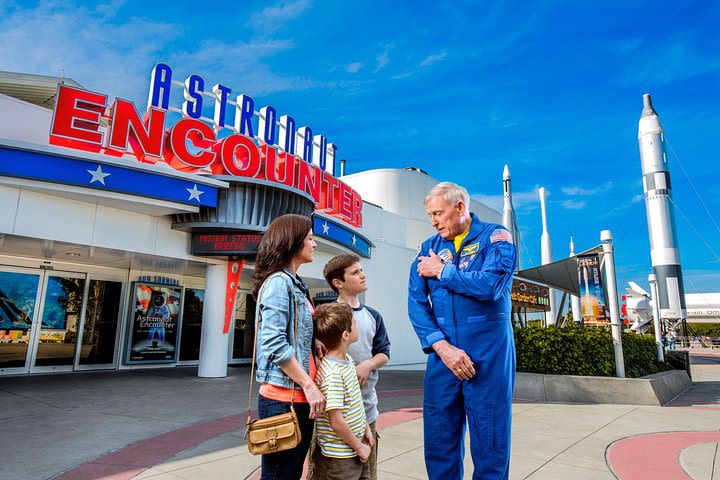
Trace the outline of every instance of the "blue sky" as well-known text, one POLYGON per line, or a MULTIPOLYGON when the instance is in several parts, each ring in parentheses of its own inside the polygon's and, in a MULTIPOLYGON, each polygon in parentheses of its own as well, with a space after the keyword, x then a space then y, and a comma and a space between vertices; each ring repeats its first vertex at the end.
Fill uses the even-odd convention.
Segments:
POLYGON ((713 2, 677 2, 664 6, 656 2, 336 2, 303 0, 280 2, 245 1, 219 6, 179 1, 159 7, 150 2, 120 1, 89 7, 79 2, 0 2, 0 70, 52 75, 63 73, 92 90, 135 101, 142 108, 146 103, 150 71, 157 62, 167 62, 181 78, 197 72, 209 85, 220 82, 253 97, 258 105, 272 105, 328 137, 338 148, 338 158, 348 159, 348 172, 383 167, 419 166, 438 179, 462 183, 476 198, 500 209, 503 165, 511 166, 515 204, 524 241, 523 266, 539 265, 541 225, 537 187, 549 189, 548 217, 556 260, 567 254, 569 234, 573 233, 577 251, 597 245, 601 229, 611 229, 616 241, 618 281, 633 280, 645 286, 651 266, 637 142, 637 124, 642 108, 642 93, 651 93, 679 162, 670 154, 677 222, 687 293, 720 291, 720 229, 699 203, 695 188, 713 216, 718 212, 720 171, 715 148, 720 127, 720 36, 717 32, 720 5, 713 2))

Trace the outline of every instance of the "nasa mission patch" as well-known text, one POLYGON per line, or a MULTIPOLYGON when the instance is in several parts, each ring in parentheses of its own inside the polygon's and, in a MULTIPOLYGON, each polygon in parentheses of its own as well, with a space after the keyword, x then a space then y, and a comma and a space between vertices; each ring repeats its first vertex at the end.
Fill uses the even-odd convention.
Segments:
POLYGON ((458 267, 461 271, 462 270, 466 269, 471 261, 475 258, 475 254, 472 255, 463 257, 462 256, 458 267))
POLYGON ((437 254, 438 256, 444 264, 448 264, 452 263, 453 259, 453 255, 451 251, 446 248, 442 250, 437 254))

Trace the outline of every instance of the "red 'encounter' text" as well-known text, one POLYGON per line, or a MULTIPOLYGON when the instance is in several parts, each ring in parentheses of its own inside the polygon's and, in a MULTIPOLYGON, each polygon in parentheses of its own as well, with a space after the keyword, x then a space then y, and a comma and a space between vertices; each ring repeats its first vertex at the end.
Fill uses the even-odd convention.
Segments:
POLYGON ((250 138, 237 132, 220 139, 211 126, 197 119, 183 118, 169 128, 165 128, 167 110, 150 108, 142 119, 132 102, 117 98, 107 109, 107 96, 59 84, 49 140, 50 144, 119 157, 131 153, 141 162, 153 164, 163 160, 176 170, 192 173, 208 169, 214 174, 253 178, 279 183, 311 195, 317 209, 334 216, 356 227, 362 227, 362 200, 359 194, 347 185, 315 165, 268 145, 259 146, 250 138), (105 131, 101 128, 101 118, 107 118, 108 125, 105 131), (192 152, 188 147, 188 142, 195 147, 192 152))

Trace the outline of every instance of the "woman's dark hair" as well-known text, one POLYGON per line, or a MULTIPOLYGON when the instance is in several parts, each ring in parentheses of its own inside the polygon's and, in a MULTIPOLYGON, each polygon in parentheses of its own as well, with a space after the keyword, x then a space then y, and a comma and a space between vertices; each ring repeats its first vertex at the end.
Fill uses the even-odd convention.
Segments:
POLYGON ((308 217, 296 214, 286 214, 275 219, 267 229, 259 245, 254 272, 252 276, 252 297, 257 300, 260 287, 270 275, 281 270, 288 265, 293 257, 303 248, 304 240, 312 227, 312 220, 308 217))

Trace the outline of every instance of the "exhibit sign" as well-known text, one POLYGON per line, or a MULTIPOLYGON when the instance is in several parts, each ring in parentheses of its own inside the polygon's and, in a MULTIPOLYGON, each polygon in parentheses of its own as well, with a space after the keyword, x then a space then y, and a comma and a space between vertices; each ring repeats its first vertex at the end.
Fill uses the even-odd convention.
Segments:
POLYGON ((609 316, 607 310, 605 298, 603 277, 599 254, 590 254, 588 255, 578 255, 577 260, 580 294, 582 311, 585 325, 604 325, 609 323, 609 316))
POLYGON ((150 363, 174 363, 177 359, 182 298, 182 287, 178 286, 145 282, 134 282, 132 288, 128 341, 126 360, 127 364, 150 363))

